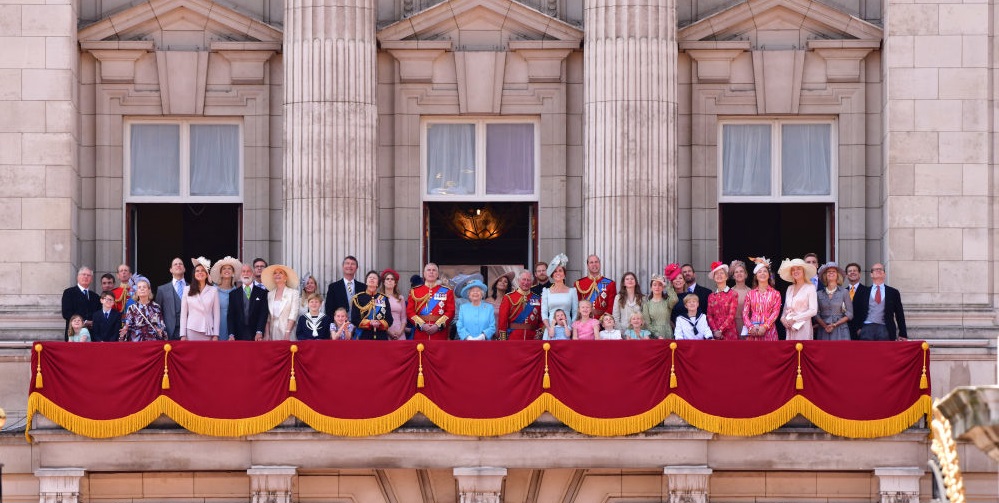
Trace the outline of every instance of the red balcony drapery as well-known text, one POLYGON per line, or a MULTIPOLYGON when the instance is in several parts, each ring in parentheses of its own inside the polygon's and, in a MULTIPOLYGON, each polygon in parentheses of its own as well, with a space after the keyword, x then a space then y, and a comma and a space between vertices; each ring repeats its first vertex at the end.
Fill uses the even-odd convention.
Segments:
POLYGON ((420 352, 416 342, 348 341, 309 341, 305 342, 170 342, 127 343, 37 343, 32 354, 28 421, 38 412, 70 431, 96 439, 135 433, 163 414, 194 433, 218 436, 240 436, 268 431, 293 415, 321 433, 346 436, 380 435, 396 429, 419 412, 446 431, 464 435, 489 436, 517 432, 546 411, 579 433, 603 436, 632 434, 652 428, 673 413, 702 430, 729 435, 755 435, 772 431, 799 414, 831 434, 859 438, 893 435, 906 429, 931 410, 928 347, 920 342, 795 342, 659 341, 554 341, 547 350, 541 341, 425 342, 420 352))

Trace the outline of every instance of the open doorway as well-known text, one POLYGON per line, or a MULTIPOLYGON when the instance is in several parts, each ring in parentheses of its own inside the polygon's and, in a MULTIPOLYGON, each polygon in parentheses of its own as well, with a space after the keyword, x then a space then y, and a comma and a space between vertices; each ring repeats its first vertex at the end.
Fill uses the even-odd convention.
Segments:
POLYGON ((424 207, 425 229, 424 257, 442 267, 472 264, 483 267, 493 265, 528 267, 536 255, 536 203, 530 202, 426 202, 424 207))
POLYGON ((727 263, 735 259, 746 261, 749 256, 765 256, 773 260, 775 269, 783 258, 802 257, 805 253, 814 252, 819 256, 820 264, 835 257, 834 222, 834 208, 832 203, 721 203, 720 208, 720 258, 727 263))
POLYGON ((203 256, 213 262, 227 255, 239 258, 241 249, 241 204, 147 204, 127 204, 128 245, 126 252, 136 271, 148 277, 154 287, 170 280, 169 265, 174 256, 184 258, 186 269, 191 270, 189 258, 203 256))

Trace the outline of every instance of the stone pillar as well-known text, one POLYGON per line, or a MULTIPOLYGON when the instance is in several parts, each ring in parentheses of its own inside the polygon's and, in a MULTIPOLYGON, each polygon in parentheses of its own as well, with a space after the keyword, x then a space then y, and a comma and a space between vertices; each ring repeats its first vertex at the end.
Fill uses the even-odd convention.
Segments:
POLYGON ((708 503, 708 496, 709 478, 713 470, 704 465, 698 466, 668 466, 664 468, 664 474, 668 477, 669 503, 708 503))
MULTIPOLYGON (((677 59, 675 0, 594 0, 584 3, 584 99, 585 127, 583 197, 583 242, 586 253, 596 253, 602 258, 605 274, 615 279, 628 268, 644 279, 654 272, 662 273, 664 262, 676 259, 677 240, 676 193, 676 130, 677 108, 676 85, 677 59)), ((570 257, 577 265, 586 257, 570 257)))
POLYGON ((39 480, 39 503, 78 503, 80 494, 80 481, 86 471, 81 468, 43 468, 35 471, 35 475, 39 480))
POLYGON ((918 503, 920 499, 920 479, 924 474, 924 469, 913 467, 884 467, 875 469, 875 474, 879 480, 880 503, 918 503))
POLYGON ((458 483, 459 503, 502 503, 502 491, 504 480, 507 474, 507 468, 487 467, 459 467, 453 469, 453 474, 458 483))
POLYGON ((47 3, 30 0, 0 1, 0 103, 0 273, 4 284, 0 288, 0 338, 11 340, 51 339, 57 326, 61 330, 64 323, 57 314, 61 291, 75 282, 77 266, 94 266, 93 242, 81 249, 81 241, 92 239, 92 222, 79 213, 89 187, 81 185, 81 168, 78 161, 79 130, 78 67, 80 58, 77 40, 78 0, 55 0, 47 3))
POLYGON ((359 259, 360 274, 376 266, 377 233, 376 214, 376 58, 376 5, 374 0, 286 0, 284 43, 284 115, 285 127, 283 261, 303 273, 309 271, 326 282, 339 277, 339 265, 345 255, 355 255, 359 259))
POLYGON ((250 480, 251 503, 292 503, 292 479, 297 473, 296 467, 290 466, 254 466, 247 470, 250 480))

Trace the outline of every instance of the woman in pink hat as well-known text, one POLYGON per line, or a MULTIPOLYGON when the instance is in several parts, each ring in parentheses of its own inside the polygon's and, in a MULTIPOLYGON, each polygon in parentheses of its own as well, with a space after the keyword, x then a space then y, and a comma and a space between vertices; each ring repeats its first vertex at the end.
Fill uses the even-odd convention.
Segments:
POLYGON ((773 286, 773 280, 770 270, 770 261, 765 257, 750 258, 756 264, 754 268, 753 288, 746 296, 744 309, 742 314, 747 334, 747 340, 776 341, 778 337, 776 323, 781 311, 781 295, 773 286))
POLYGON ((727 286, 729 266, 719 261, 711 263, 710 277, 716 282, 716 291, 708 295, 707 316, 707 321, 715 339, 738 340, 738 334, 736 330, 736 319, 739 300, 738 295, 735 291, 727 286))

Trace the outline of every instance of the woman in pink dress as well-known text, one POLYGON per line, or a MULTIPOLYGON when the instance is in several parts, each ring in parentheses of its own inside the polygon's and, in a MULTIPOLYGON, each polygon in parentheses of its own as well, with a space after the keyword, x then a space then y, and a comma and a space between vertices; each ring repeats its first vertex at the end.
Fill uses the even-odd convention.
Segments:
POLYGON ((210 262, 204 257, 190 259, 194 267, 193 280, 191 284, 185 287, 181 298, 180 333, 181 340, 203 341, 218 340, 220 327, 220 307, 218 290, 209 280, 210 262))
POLYGON ((387 331, 390 340, 405 340, 406 311, 405 300, 398 291, 398 286, 399 274, 392 269, 385 269, 381 274, 381 282, 380 291, 388 298, 393 321, 387 331))
POLYGON ((736 327, 737 310, 739 301, 738 294, 732 289, 727 286, 729 266, 717 260, 711 266, 710 277, 716 282, 716 291, 708 295, 707 316, 707 321, 715 339, 738 340, 738 334, 736 327))
POLYGON ((744 324, 741 313, 743 312, 746 294, 752 289, 747 284, 749 277, 748 270, 745 263, 740 260, 734 260, 730 265, 730 275, 735 285, 730 288, 738 294, 738 301, 736 321, 736 332, 741 337, 745 337, 744 324))
POLYGON ((807 263, 801 259, 797 258, 792 260, 785 259, 779 269, 780 277, 791 284, 787 290, 784 309, 784 313, 781 317, 781 322, 786 328, 786 340, 813 340, 812 319, 818 312, 817 296, 815 287, 811 282, 811 278, 816 275, 816 270, 814 265, 807 263))
POLYGON ((773 288, 773 279, 770 273, 770 261, 763 256, 749 259, 757 263, 754 268, 753 289, 746 294, 745 304, 742 316, 744 324, 747 328, 747 340, 756 340, 777 341, 778 337, 775 324, 780 314, 781 308, 781 296, 777 290, 773 288))

